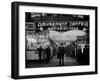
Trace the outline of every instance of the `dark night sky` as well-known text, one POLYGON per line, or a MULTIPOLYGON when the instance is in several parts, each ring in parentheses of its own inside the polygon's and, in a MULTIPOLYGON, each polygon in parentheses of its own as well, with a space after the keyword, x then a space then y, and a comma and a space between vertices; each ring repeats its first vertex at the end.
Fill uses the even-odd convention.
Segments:
MULTIPOLYGON (((72 15, 72 14, 50 14, 50 13, 49 14, 47 13, 46 16, 42 16, 42 13, 37 13, 37 14, 40 14, 40 16, 39 17, 35 17, 33 18, 31 17, 31 13, 30 12, 26 12, 26 19, 25 20, 26 20, 26 22, 34 22, 34 21, 89 21, 89 15, 72 15), (80 16, 83 16, 83 18, 80 17, 80 16)), ((36 13, 35 13, 36 14, 36 13)))

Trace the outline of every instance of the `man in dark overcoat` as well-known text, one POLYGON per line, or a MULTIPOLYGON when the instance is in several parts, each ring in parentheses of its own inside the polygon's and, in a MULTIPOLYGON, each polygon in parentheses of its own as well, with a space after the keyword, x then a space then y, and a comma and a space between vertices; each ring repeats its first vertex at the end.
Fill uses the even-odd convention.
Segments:
POLYGON ((49 63, 50 62, 51 52, 50 47, 48 45, 45 51, 46 53, 46 62, 49 63))
POLYGON ((42 46, 41 46, 36 50, 38 50, 39 60, 40 63, 41 61, 42 53, 43 49, 42 51, 42 46))
POLYGON ((64 49, 62 42, 61 45, 58 49, 58 52, 57 57, 59 60, 59 66, 65 65, 64 64, 64 60, 65 48, 64 49))

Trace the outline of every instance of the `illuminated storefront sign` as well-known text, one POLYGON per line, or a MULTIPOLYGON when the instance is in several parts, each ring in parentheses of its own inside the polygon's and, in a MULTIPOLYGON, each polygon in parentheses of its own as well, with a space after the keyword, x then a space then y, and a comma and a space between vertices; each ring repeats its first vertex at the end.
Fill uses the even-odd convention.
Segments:
POLYGON ((87 21, 40 21, 42 22, 37 22, 37 27, 46 26, 71 26, 69 27, 76 26, 83 26, 88 27, 89 26, 89 22, 87 21))

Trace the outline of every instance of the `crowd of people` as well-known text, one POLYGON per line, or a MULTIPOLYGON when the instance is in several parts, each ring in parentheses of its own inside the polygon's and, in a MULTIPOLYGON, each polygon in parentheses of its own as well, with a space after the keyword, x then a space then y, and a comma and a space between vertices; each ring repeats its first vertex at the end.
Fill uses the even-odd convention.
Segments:
POLYGON ((67 57, 68 56, 76 58, 78 63, 81 64, 89 64, 89 46, 87 45, 85 45, 83 49, 82 46, 78 45, 77 46, 73 43, 66 45, 64 43, 60 43, 59 45, 54 44, 52 45, 47 45, 44 50, 41 45, 38 49, 37 47, 37 49, 39 57, 40 64, 42 61, 42 57, 43 55, 41 54, 45 54, 45 57, 46 63, 49 63, 51 59, 55 56, 57 56, 57 58, 59 62, 59 66, 63 66, 64 64, 64 57, 67 57))
POLYGON ((86 44, 83 50, 83 53, 82 50, 81 46, 78 47, 77 52, 77 61, 81 64, 89 65, 89 46, 87 45, 86 44))
POLYGON ((51 45, 46 45, 44 49, 42 46, 40 46, 37 48, 39 59, 40 64, 42 61, 43 60, 45 59, 47 64, 48 63, 50 62, 50 61, 53 57, 53 55, 54 57, 56 53, 54 52, 56 51, 54 47, 51 45))

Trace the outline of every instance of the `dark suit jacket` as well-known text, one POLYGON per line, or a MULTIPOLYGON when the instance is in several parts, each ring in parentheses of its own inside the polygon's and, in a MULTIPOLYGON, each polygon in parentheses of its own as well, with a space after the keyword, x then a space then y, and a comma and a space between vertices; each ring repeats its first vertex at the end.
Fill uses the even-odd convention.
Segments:
POLYGON ((58 50, 57 58, 63 58, 64 57, 65 49, 64 47, 59 47, 58 50))

